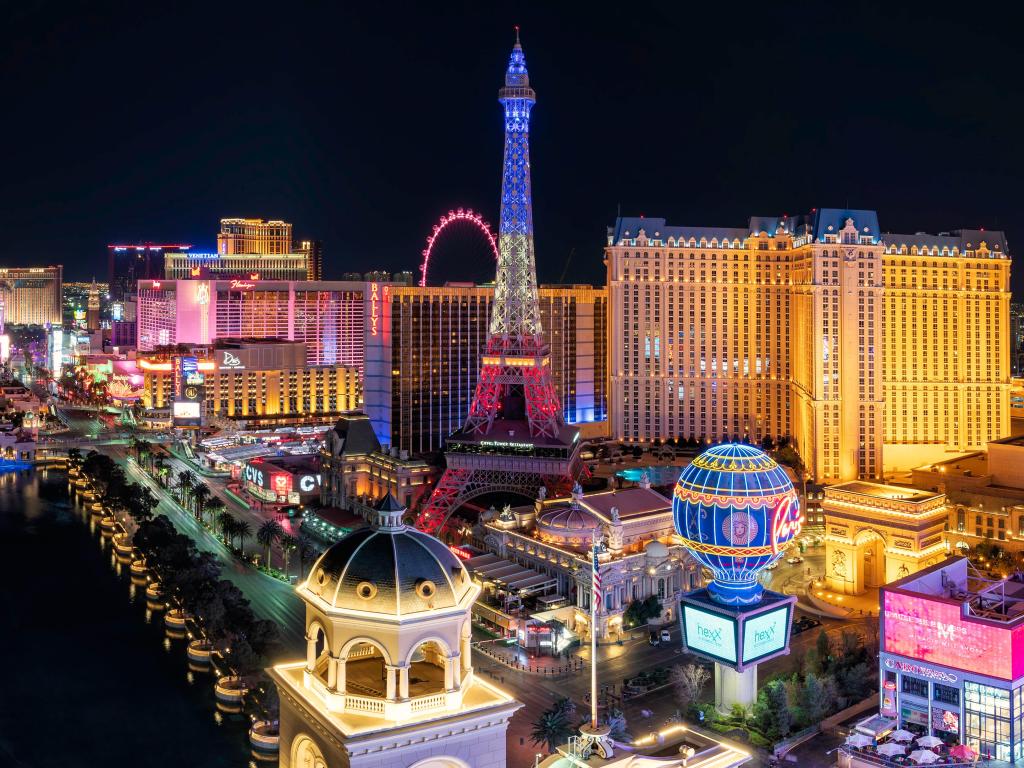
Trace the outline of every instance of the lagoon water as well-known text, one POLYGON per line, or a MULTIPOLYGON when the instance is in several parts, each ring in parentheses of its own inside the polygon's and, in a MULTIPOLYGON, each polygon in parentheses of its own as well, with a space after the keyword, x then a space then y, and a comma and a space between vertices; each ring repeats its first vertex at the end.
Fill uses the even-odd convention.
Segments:
POLYGON ((123 766, 163 768, 243 768, 252 762, 246 738, 247 720, 239 715, 223 715, 216 710, 210 674, 189 672, 182 643, 165 640, 162 613, 153 613, 148 622, 143 588, 132 589, 126 566, 116 574, 109 543, 102 545, 99 532, 69 494, 65 473, 51 470, 0 473, 0 677, 0 765, 27 768, 66 768, 70 766, 123 766))

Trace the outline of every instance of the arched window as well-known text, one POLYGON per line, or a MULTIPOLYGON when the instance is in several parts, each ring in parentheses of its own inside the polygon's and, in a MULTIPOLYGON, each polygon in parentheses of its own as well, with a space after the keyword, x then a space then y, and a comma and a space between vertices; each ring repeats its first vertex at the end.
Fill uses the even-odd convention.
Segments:
POLYGON ((659 578, 658 583, 658 597, 663 599, 665 596, 665 578, 659 578))

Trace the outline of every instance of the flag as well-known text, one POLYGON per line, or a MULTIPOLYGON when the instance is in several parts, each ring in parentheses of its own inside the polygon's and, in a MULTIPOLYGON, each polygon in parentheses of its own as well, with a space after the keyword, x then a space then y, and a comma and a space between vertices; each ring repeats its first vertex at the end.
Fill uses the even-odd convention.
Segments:
POLYGON ((598 557, 598 544, 595 539, 592 552, 592 598, 595 602, 595 612, 599 609, 602 598, 602 588, 600 571, 598 557))

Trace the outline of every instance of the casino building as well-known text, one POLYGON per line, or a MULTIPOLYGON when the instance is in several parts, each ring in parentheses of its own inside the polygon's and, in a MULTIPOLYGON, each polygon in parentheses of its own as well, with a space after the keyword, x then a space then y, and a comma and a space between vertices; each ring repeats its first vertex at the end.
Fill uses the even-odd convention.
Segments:
POLYGON ((753 218, 743 227, 677 227, 660 218, 619 218, 607 234, 611 435, 618 440, 646 441, 684 436, 719 440, 792 436, 812 478, 821 483, 874 478, 982 447, 1009 434, 1009 254, 1003 232, 964 230, 936 235, 882 233, 874 210, 815 209, 809 215, 753 218))
POLYGON ((1024 584, 1017 577, 994 580, 983 576, 966 557, 954 557, 882 588, 880 671, 880 714, 917 733, 966 744, 983 758, 1014 762, 1024 761, 1024 584))
POLYGON ((359 408, 359 373, 354 367, 336 366, 309 366, 306 344, 272 339, 238 339, 224 338, 212 344, 187 346, 173 353, 163 352, 139 355, 136 366, 143 377, 142 401, 148 410, 170 409, 177 391, 177 361, 184 356, 194 357, 204 381, 205 414, 233 420, 237 426, 253 428, 331 422, 341 414, 359 408))
POLYGON ((379 309, 376 284, 355 282, 234 280, 162 280, 138 281, 138 350, 148 352, 162 346, 180 344, 208 345, 219 339, 232 338, 278 339, 305 343, 306 363, 311 366, 342 366, 355 369, 362 375, 367 333, 373 335, 375 316, 379 309))
MULTIPOLYGON (((603 544, 599 562, 602 590, 597 619, 598 639, 616 639, 625 629, 623 615, 630 603, 657 596, 663 613, 650 621, 652 625, 676 620, 680 595, 701 585, 700 569, 674 535, 671 502, 643 481, 639 487, 585 494, 578 487, 569 499, 538 499, 534 504, 483 515, 473 537, 490 553, 466 561, 474 579, 485 586, 492 605, 522 602, 521 598, 540 597, 540 605, 565 605, 556 616, 582 637, 590 637, 592 586, 591 547, 596 536, 603 544)), ((475 610, 493 624, 511 631, 507 615, 481 605, 475 610)))

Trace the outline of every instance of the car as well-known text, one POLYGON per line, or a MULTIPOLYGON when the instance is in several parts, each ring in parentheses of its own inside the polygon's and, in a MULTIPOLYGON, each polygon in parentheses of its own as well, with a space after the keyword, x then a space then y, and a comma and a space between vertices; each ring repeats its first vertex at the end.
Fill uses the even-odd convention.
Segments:
POLYGON ((652 631, 649 636, 649 644, 652 646, 656 646, 660 644, 660 640, 658 634, 652 631))
POLYGON ((660 632, 660 638, 661 642, 671 642, 671 635, 669 629, 662 629, 660 632))
POLYGON ((800 563, 804 562, 804 558, 801 556, 794 556, 787 558, 786 562, 792 565, 800 564, 800 563))
POLYGON ((770 564, 765 568, 768 570, 773 570, 777 568, 778 566, 778 561, 775 561, 770 564))

